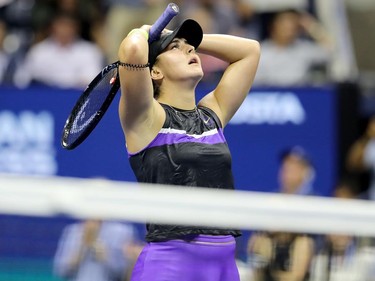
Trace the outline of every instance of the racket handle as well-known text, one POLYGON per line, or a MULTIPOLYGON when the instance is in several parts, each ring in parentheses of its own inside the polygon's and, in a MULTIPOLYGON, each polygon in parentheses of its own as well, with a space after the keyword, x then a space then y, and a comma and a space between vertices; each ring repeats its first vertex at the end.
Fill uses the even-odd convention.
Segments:
POLYGON ((166 8, 163 13, 156 21, 152 26, 149 32, 149 43, 151 43, 159 38, 161 33, 163 30, 168 24, 172 19, 175 16, 179 13, 179 8, 176 4, 172 3, 170 3, 166 8))

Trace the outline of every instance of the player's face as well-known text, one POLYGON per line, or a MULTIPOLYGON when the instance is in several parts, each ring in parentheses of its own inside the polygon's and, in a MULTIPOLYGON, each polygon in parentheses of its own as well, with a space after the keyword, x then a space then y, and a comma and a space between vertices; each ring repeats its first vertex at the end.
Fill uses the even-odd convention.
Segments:
POLYGON ((165 77, 167 77, 170 79, 179 79, 194 78, 199 79, 203 76, 203 72, 200 59, 193 46, 187 43, 186 39, 175 38, 168 46, 165 51, 158 56, 158 60, 157 65, 162 71, 165 77))

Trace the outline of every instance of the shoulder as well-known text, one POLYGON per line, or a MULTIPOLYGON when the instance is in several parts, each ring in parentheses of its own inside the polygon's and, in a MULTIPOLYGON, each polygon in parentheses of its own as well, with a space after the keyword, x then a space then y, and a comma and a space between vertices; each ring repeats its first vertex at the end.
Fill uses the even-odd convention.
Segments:
POLYGON ((273 42, 269 39, 265 39, 261 41, 260 44, 262 47, 269 47, 274 46, 273 42))
POLYGON ((81 223, 73 223, 68 225, 63 229, 63 233, 66 235, 71 235, 76 234, 80 232, 82 230, 83 226, 81 223))
POLYGON ((41 53, 48 52, 48 53, 52 50, 50 49, 54 49, 55 45, 53 41, 54 40, 48 39, 44 39, 46 40, 41 41, 30 47, 30 48, 28 53, 31 54, 41 53))
POLYGON ((117 241, 132 240, 134 239, 136 231, 134 227, 130 224, 118 222, 104 222, 103 225, 103 233, 104 237, 110 238, 113 242, 117 241))
POLYGON ((80 39, 81 40, 77 40, 74 44, 74 46, 78 49, 88 52, 92 54, 100 54, 102 53, 99 47, 95 44, 91 42, 86 40, 80 39))
POLYGON ((122 233, 132 233, 134 229, 133 225, 125 223, 117 222, 104 222, 103 225, 103 227, 110 231, 122 233))
POLYGON ((313 246, 314 242, 314 238, 309 235, 298 235, 294 238, 293 243, 296 247, 308 247, 313 246))
POLYGON ((327 50, 315 42, 308 39, 297 39, 293 45, 297 48, 305 53, 312 52, 310 51, 319 52, 324 52, 327 50))
POLYGON ((262 43, 260 43, 262 54, 264 53, 262 52, 275 51, 276 51, 276 46, 270 39, 266 39, 260 42, 262 43))

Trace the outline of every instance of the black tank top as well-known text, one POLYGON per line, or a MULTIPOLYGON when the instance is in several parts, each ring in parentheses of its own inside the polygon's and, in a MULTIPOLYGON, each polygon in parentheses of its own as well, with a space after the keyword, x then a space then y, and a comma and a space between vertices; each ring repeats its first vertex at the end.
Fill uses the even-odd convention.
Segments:
MULTIPOLYGON (((230 152, 224 136, 220 120, 213 111, 205 107, 199 107, 194 110, 182 110, 161 104, 166 112, 166 119, 162 128, 156 137, 146 148, 135 154, 129 154, 130 164, 138 182, 165 184, 192 187, 202 187, 222 189, 234 189, 230 152)), ((150 242, 155 241, 164 241, 172 239, 181 239, 196 234, 227 235, 240 236, 240 231, 228 229, 221 229, 205 227, 197 227, 178 225, 164 225, 148 223, 146 240, 150 242)))

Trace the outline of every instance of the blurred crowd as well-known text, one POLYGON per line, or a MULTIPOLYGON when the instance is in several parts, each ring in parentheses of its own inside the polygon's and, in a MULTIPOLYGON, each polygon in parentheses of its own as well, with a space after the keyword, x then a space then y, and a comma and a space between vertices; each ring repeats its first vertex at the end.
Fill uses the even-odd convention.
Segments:
POLYGON ((133 265, 141 250, 143 244, 139 239, 136 228, 132 224, 128 223, 113 221, 105 221, 93 218, 75 222, 66 226, 63 230, 59 240, 53 263, 53 273, 64 280, 79 281, 125 281, 129 280, 133 265))
MULTIPOLYGON (((338 233, 322 234, 298 232, 294 233, 278 231, 276 228, 274 231, 255 231, 251 233, 247 247, 247 261, 244 271, 246 275, 242 280, 255 281, 339 281, 375 281, 375 241, 373 237, 357 237, 348 233, 338 233)), ((303 147, 295 146, 282 153, 280 158, 278 179, 279 183, 279 189, 274 191, 287 195, 310 196, 321 196, 313 189, 316 175, 313 158, 303 147)), ((367 141, 363 144, 363 137, 354 143, 347 156, 347 167, 333 188, 331 196, 338 201, 353 200, 373 200, 371 186, 361 186, 354 172, 360 167, 372 169, 372 164, 366 164, 366 160, 373 155, 366 154, 366 144, 371 142, 370 137, 374 128, 374 120, 365 133, 367 141)))
MULTIPOLYGON (((104 66, 117 60, 118 45, 129 31, 144 24, 153 24, 169 2, 164 0, 26 0, 9 0, 0 5, 0 84, 26 87, 33 83, 39 83, 62 88, 81 88, 86 86, 104 66)), ((262 42, 262 57, 254 84, 262 86, 293 86, 328 83, 331 79, 329 71, 333 50, 333 43, 328 32, 311 11, 289 8, 284 10, 268 12, 258 11, 249 0, 193 0, 189 1, 177 0, 181 13, 168 27, 175 27, 184 18, 193 18, 200 23, 205 33, 216 33, 233 34, 255 39, 262 42)), ((204 81, 215 81, 225 66, 222 61, 201 55, 205 74, 204 81)))
MULTIPOLYGON (((261 231, 253 230, 245 240, 246 255, 245 260, 238 258, 237 263, 239 269, 241 281, 375 281, 375 237, 355 236, 349 233, 336 233, 324 234, 280 231, 276 228, 272 231, 261 231)), ((65 227, 58 243, 53 263, 53 273, 64 280, 77 281, 128 281, 130 277, 135 262, 145 243, 139 234, 137 228, 130 223, 92 219, 87 219, 70 224, 65 227)), ((278 179, 278 188, 272 191, 287 196, 321 196, 316 191, 315 186, 316 174, 314 158, 305 148, 295 145, 280 152, 278 160, 279 168, 276 175, 271 175, 278 179)), ((366 145, 362 137, 353 147, 348 156, 348 172, 338 180, 332 190, 331 196, 338 201, 373 199, 370 192, 363 192, 352 174, 353 161, 363 167, 367 166, 363 162, 366 145)), ((374 130, 374 119, 370 123, 365 137, 371 138, 374 130)))
MULTIPOLYGON (((0 2, 0 85, 10 85, 22 88, 35 84, 40 84, 62 88, 83 89, 104 66, 117 60, 117 52, 119 44, 129 31, 144 24, 152 24, 164 10, 169 1, 161 0, 9 0, 0 2)), ((309 85, 323 85, 333 81, 330 70, 335 48, 332 36, 312 11, 290 8, 270 12, 258 11, 249 0, 176 0, 182 14, 168 25, 172 28, 185 18, 193 18, 200 23, 205 33, 216 33, 233 34, 255 39, 261 42, 261 58, 254 86, 274 86, 279 87, 309 85)), ((317 237, 309 234, 275 232, 253 232, 249 239, 247 252, 248 260, 243 280, 281 281, 286 280, 302 281, 341 280, 358 281, 375 280, 375 243, 370 239, 338 234, 317 237)), ((134 230, 127 226, 95 220, 69 226, 63 233, 55 257, 55 274, 70 280, 94 280, 93 274, 101 280, 127 280, 133 263, 142 245, 135 238, 134 230)), ((347 156, 346 173, 337 183, 332 196, 343 199, 375 199, 375 176, 364 186, 359 186, 357 174, 367 171, 375 175, 375 118, 371 118, 365 132, 351 147, 347 156)), ((305 150, 297 146, 286 151, 280 156, 279 189, 274 192, 315 197, 314 188, 315 171, 313 162, 305 150)), ((222 61, 201 55, 206 82, 216 82, 225 66, 222 61)))

